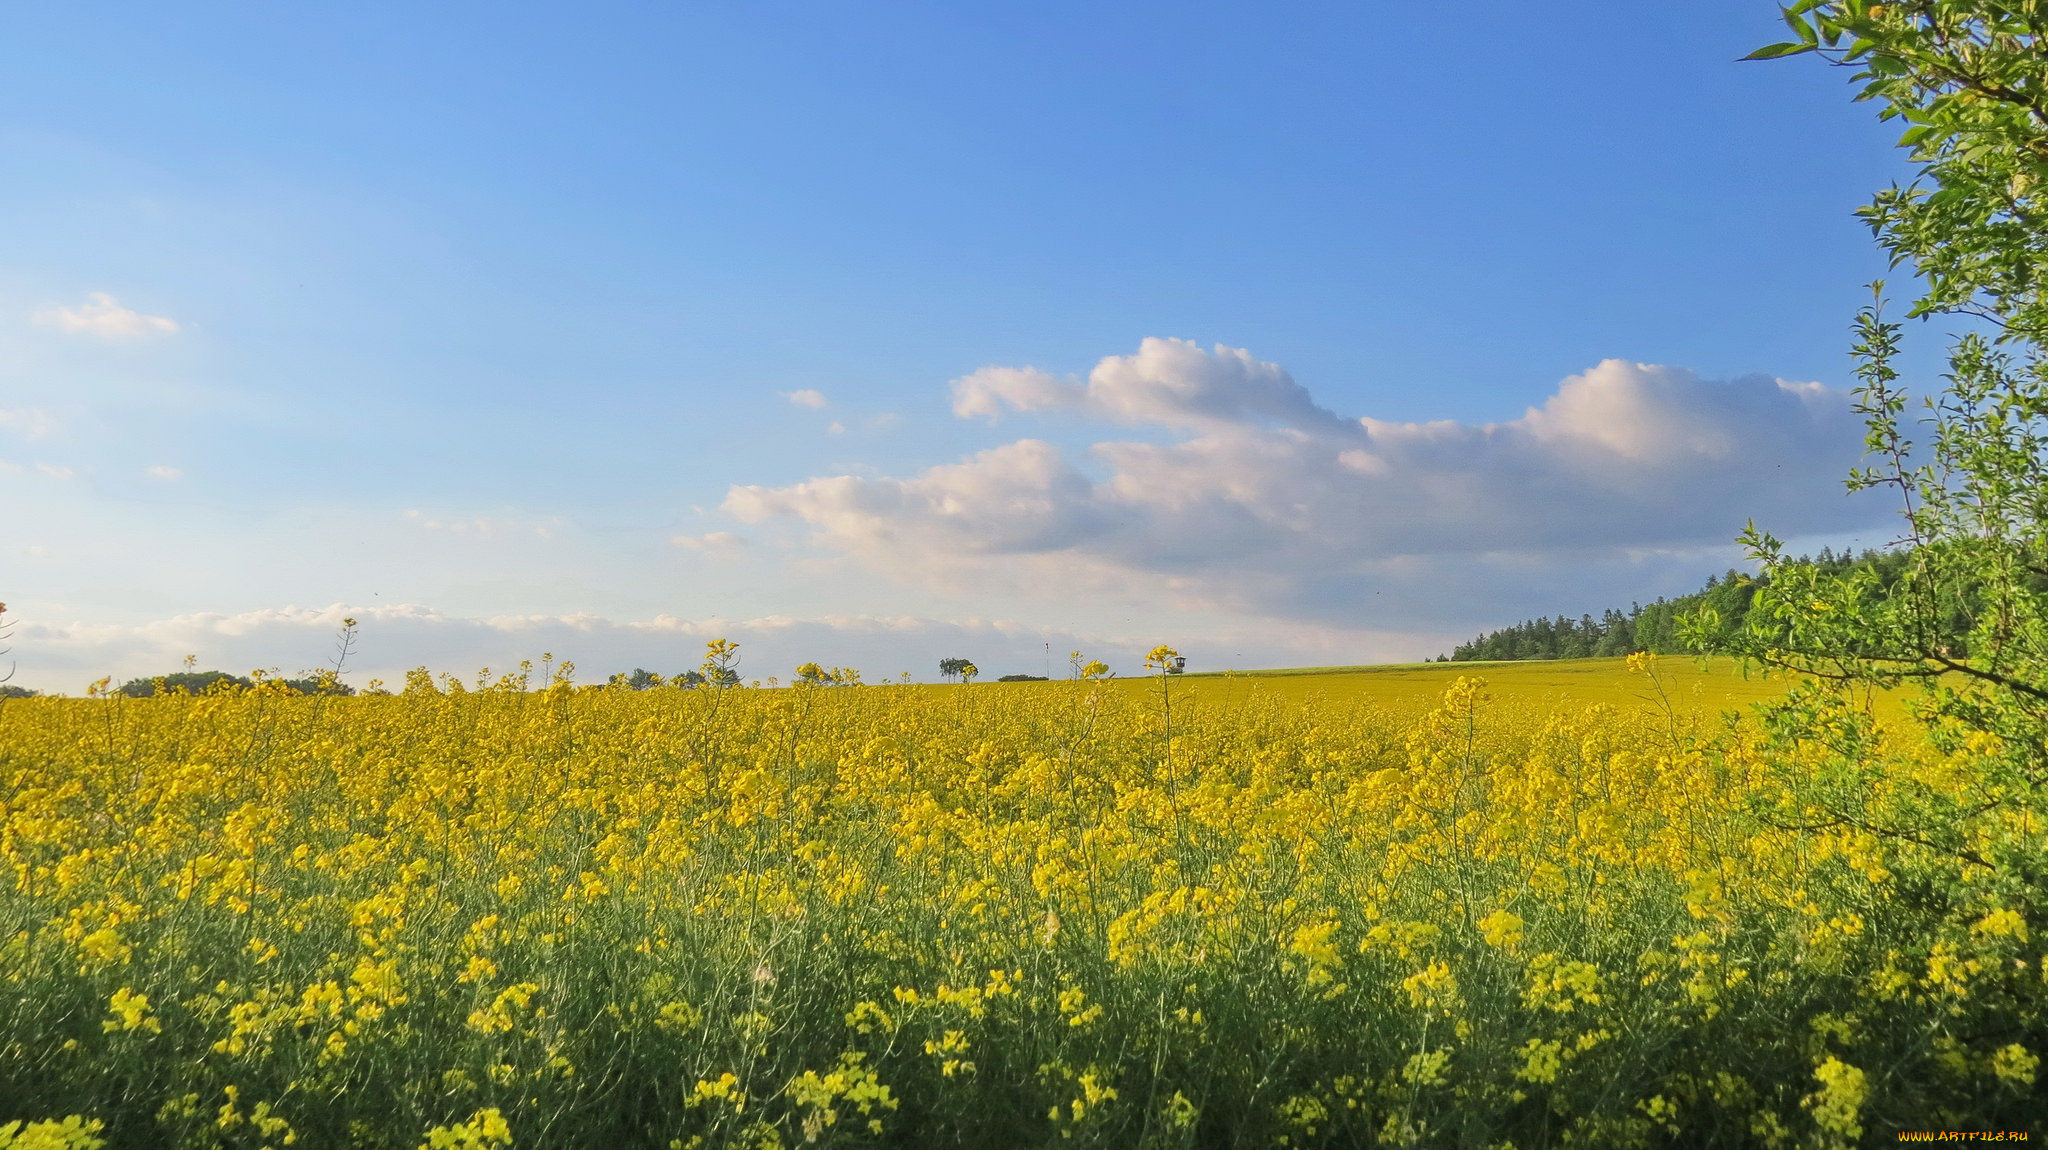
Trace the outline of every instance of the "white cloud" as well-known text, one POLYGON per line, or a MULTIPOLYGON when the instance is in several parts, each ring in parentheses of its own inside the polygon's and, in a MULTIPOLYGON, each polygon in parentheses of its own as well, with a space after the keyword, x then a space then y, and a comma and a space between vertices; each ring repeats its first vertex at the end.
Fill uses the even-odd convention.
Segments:
POLYGON ((180 479, 183 474, 182 469, 173 466, 157 465, 147 468, 145 473, 149 478, 161 481, 174 481, 180 479))
POLYGON ((814 389, 802 389, 791 392, 783 393, 785 397, 792 405, 814 409, 821 409, 828 406, 829 401, 822 393, 814 389))
POLYGON ((1062 379, 1033 367, 1017 368, 989 366, 953 381, 953 413, 961 418, 986 417, 992 424, 1005 409, 1021 411, 1077 406, 1085 400, 1086 392, 1081 385, 1070 379, 1062 379))
POLYGON ((69 480, 75 476, 75 471, 68 467, 39 463, 37 467, 38 471, 51 478, 61 480, 69 480))
POLYGON ((0 409, 0 427, 15 431, 30 439, 43 438, 55 428, 55 422, 41 409, 0 409))
POLYGON ((35 313, 33 320, 39 325, 55 327, 70 334, 84 334, 106 339, 123 340, 174 334, 181 329, 177 322, 167 317, 146 315, 123 306, 110 293, 93 292, 88 294, 88 302, 78 307, 51 306, 35 313))
POLYGON ((483 540, 514 536, 527 536, 543 539, 552 538, 567 523, 562 517, 480 516, 442 518, 430 516, 418 509, 405 511, 405 520, 425 530, 466 538, 483 540))
POLYGON ((808 524, 818 541, 897 577, 971 588, 996 579, 1066 593, 1078 579, 1100 587, 1151 577, 1188 601, 1282 617, 1365 618, 1373 593, 1402 586, 1407 600, 1461 586, 1482 593, 1489 570, 1505 581, 1514 565, 1629 563, 1642 553, 1723 545, 1749 516, 1785 535, 1840 530, 1873 521, 1877 508, 1844 495, 1840 479, 1861 454, 1860 427, 1842 390, 1753 376, 1712 382, 1683 369, 1610 360, 1563 381, 1553 395, 1517 419, 1482 425, 1343 419, 1320 405, 1280 367, 1222 346, 1208 352, 1187 341, 1146 339, 1135 356, 1104 358, 1082 384, 1032 369, 986 368, 953 383, 954 411, 965 418, 1047 409, 1181 433, 1168 444, 1109 440, 1090 452, 1107 477, 1094 480, 1049 443, 1027 438, 906 479, 833 476, 782 487, 734 486, 724 508, 745 522, 789 518, 808 524))
POLYGON ((675 544, 691 550, 704 550, 708 551, 725 550, 747 546, 747 540, 730 532, 718 531, 707 533, 701 536, 681 535, 674 536, 671 541, 675 544))
POLYGON ((1313 402, 1308 392, 1278 365, 1257 360, 1246 351, 1218 345, 1207 353, 1191 340, 1145 338, 1134 356, 1106 356, 1091 372, 1086 383, 1055 377, 1036 368, 987 367, 953 382, 953 411, 961 417, 987 417, 992 423, 1005 407, 1018 412, 1063 407, 1126 424, 1150 424, 1179 429, 1273 424, 1304 429, 1327 429, 1345 422, 1313 402))

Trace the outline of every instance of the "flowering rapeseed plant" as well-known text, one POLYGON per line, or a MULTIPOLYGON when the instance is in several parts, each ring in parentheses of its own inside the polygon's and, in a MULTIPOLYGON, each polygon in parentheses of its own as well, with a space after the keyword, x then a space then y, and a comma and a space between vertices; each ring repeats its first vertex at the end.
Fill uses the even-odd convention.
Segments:
POLYGON ((1827 711, 1828 740, 1623 703, 1576 710, 1489 702, 1482 682, 1461 679, 1428 715, 1404 720, 1351 701, 1204 696, 1218 680, 1096 681, 975 688, 728 690, 575 688, 551 668, 544 690, 508 677, 470 689, 420 673, 400 696, 291 697, 272 687, 195 697, 15 700, 0 712, 0 1123, 0 1145, 375 1146, 946 1144, 1642 1144, 1662 1140, 1818 1145, 1948 1116, 2006 1123, 2040 1112, 2044 935, 2036 892, 2008 868, 2041 865, 2039 814, 2021 803, 1983 809, 1959 834, 2003 867, 1976 866, 1907 838, 1799 820, 1801 796, 1852 756, 1875 809, 1970 789, 1987 747, 1922 745, 1850 711, 1827 711))

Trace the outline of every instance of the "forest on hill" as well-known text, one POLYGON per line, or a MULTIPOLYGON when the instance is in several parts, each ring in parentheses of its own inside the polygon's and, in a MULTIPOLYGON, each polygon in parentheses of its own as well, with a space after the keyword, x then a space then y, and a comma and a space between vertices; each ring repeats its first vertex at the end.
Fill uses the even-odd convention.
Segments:
MULTIPOLYGON (((1732 569, 1721 576, 1710 576, 1701 590, 1672 599, 1661 598, 1648 605, 1634 604, 1626 611, 1611 607, 1599 615, 1537 617, 1485 634, 1459 645, 1438 661, 1488 661, 1560 659, 1619 656, 1635 652, 1676 653, 1686 649, 1679 636, 1679 620, 1711 607, 1726 630, 1742 629, 1751 603, 1764 580, 1732 569)), ((1907 552, 1870 549, 1858 554, 1824 548, 1818 555, 1801 558, 1826 572, 1836 573, 1859 567, 1872 568, 1882 586, 1893 584, 1904 565, 1907 552)))

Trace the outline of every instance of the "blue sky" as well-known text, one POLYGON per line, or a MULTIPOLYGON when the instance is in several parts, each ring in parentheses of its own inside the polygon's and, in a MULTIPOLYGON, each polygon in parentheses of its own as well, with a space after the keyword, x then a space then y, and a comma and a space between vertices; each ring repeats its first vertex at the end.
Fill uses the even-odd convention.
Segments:
POLYGON ((153 670, 187 650, 222 665, 310 666, 342 610, 366 618, 367 668, 472 667, 564 645, 591 671, 688 663, 711 633, 740 636, 765 676, 814 656, 894 674, 956 652, 996 666, 1052 643, 1122 656, 1168 639, 1212 665, 1423 657, 1480 627, 1682 591, 1731 559, 1726 541, 1749 513, 1811 538, 1882 538, 1882 513, 1842 500, 1831 468, 1856 437, 1842 414, 1847 319, 1883 266, 1852 208, 1905 170, 1883 127, 1826 68, 1734 63, 1775 33, 1772 5, 1470 4, 1457 27, 1422 5, 1016 5, 16 6, 0 14, 0 326, 0 577, 25 682, 56 689, 153 670), (1052 384, 981 385, 983 368, 1030 368, 1052 384))

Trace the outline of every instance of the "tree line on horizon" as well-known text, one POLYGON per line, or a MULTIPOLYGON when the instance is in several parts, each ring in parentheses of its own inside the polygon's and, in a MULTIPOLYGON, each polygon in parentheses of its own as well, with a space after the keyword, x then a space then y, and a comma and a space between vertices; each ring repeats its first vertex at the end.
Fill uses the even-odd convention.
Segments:
MULTIPOLYGON (((1674 598, 1661 598, 1650 604, 1633 603, 1628 611, 1610 607, 1599 615, 1536 617, 1472 638, 1436 660, 1441 662, 1545 660, 1624 656, 1639 652, 1666 654, 1693 650, 1681 635, 1680 621, 1710 609, 1722 629, 1737 633, 1745 626, 1750 605, 1767 579, 1733 570, 1708 578, 1701 590, 1674 598)), ((1883 587, 1890 587, 1904 570, 1909 558, 1905 551, 1868 549, 1859 553, 1823 548, 1819 554, 1799 560, 1831 575, 1867 567, 1883 587)))

